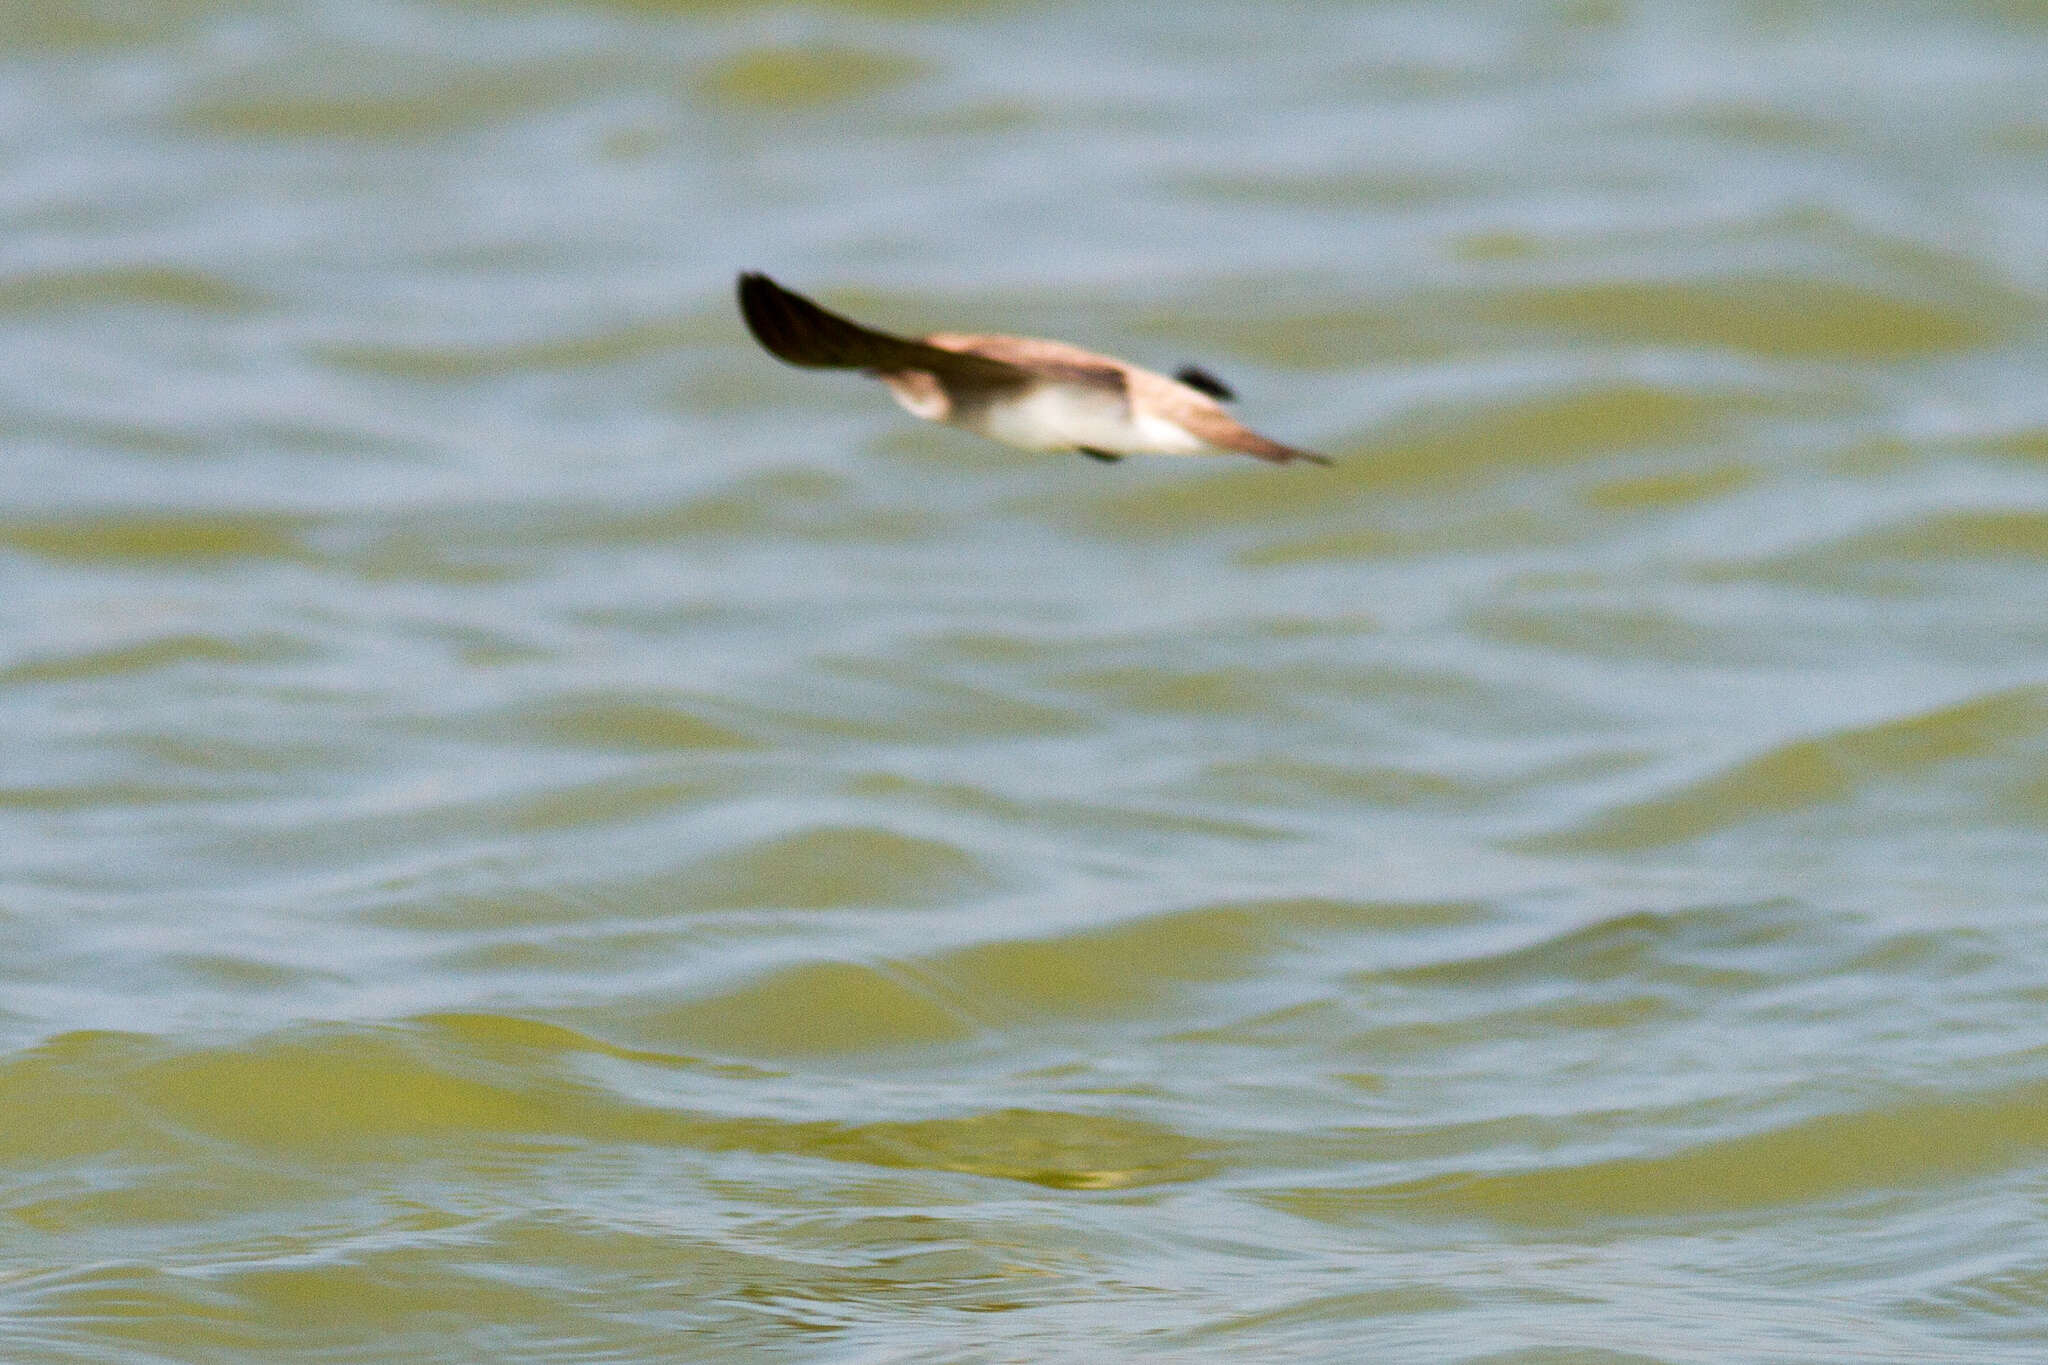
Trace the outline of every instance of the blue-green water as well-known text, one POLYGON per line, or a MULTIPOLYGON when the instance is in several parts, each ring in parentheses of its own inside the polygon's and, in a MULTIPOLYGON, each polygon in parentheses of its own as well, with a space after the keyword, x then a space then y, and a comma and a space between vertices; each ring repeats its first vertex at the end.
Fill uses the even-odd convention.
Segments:
POLYGON ((2048 5, 2021 3, 748 4, 67 0, 0 11, 0 1347, 7 1361, 1358 1360, 1570 1363, 2035 1360, 2048 1311, 2048 5), (1338 458, 1336 469, 1028 456, 910 420, 863 379, 783 369, 751 345, 729 300, 738 269, 755 267, 879 325, 1054 335, 1163 369, 1197 360, 1233 383, 1252 426, 1338 458))

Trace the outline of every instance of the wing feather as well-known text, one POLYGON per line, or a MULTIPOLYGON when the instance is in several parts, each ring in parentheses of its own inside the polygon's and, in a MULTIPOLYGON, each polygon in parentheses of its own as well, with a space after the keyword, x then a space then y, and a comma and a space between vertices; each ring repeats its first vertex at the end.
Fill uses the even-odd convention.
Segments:
POLYGON ((1018 367, 993 358, 950 351, 869 328, 834 313, 782 287, 764 274, 750 272, 739 276, 737 288, 740 311, 755 339, 771 354, 791 365, 810 368, 843 368, 890 372, 923 370, 950 380, 985 388, 1017 387, 1030 382, 1031 375, 1018 367))

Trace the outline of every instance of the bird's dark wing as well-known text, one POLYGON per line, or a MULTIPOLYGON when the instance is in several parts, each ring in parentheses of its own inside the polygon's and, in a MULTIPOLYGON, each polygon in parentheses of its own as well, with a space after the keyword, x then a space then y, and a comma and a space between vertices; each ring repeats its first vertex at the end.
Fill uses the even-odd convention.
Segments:
POLYGON ((1226 383, 1201 367, 1188 365, 1176 371, 1174 377, 1177 381, 1197 391, 1224 402, 1234 401, 1237 395, 1226 383))
POLYGON ((740 312, 756 340, 773 355, 791 365, 810 368, 851 368, 885 373, 919 370, 981 389, 1022 387, 1032 382, 1032 376, 1021 368, 989 357, 951 351, 871 329, 829 311, 779 285, 762 273, 741 273, 737 287, 740 312))

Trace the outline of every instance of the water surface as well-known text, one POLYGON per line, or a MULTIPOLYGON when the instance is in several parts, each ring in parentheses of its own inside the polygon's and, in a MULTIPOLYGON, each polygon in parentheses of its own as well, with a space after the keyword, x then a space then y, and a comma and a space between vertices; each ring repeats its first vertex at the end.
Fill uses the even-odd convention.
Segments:
POLYGON ((1538 1363, 2027 1360, 2048 1328, 2048 896, 2048 9, 2034 3, 1070 4, 63 0, 0 15, 0 1342, 9 1361, 1384 1359, 1538 1363), (759 268, 884 326, 1021 330, 1227 378, 1253 426, 1338 458, 1335 469, 1025 456, 909 420, 862 380, 782 369, 750 345, 729 301, 737 269, 759 268))

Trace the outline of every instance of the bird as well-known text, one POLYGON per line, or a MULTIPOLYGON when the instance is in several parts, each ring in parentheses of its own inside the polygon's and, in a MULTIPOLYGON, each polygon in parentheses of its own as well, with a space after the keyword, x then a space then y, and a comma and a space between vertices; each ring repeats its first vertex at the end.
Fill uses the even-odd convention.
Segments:
POLYGON ((1008 335, 937 332, 913 339, 879 331, 832 312, 759 273, 743 272, 737 279, 738 309, 756 341, 775 358, 797 367, 859 370, 885 383, 898 403, 915 416, 961 428, 1011 446, 1038 452, 1075 452, 1106 463, 1137 454, 1178 455, 1245 454, 1277 465, 1298 461, 1329 466, 1329 457, 1270 440, 1239 423, 1221 405, 1235 397, 1228 386, 1197 366, 1184 367, 1172 377, 1058 341, 1008 335))

